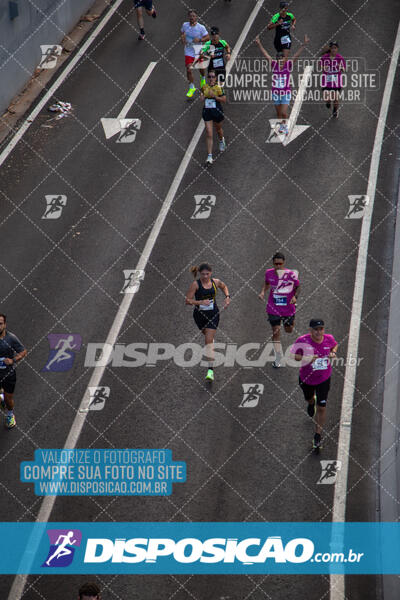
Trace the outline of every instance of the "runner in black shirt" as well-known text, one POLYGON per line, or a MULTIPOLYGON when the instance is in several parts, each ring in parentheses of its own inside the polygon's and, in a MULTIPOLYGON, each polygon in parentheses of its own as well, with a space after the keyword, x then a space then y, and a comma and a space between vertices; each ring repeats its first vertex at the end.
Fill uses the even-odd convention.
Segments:
POLYGON ((231 57, 231 50, 229 44, 224 40, 220 38, 220 34, 219 27, 212 27, 210 32, 211 38, 203 47, 199 57, 193 64, 193 66, 200 60, 201 60, 205 57, 210 57, 210 61, 208 67, 208 72, 215 71, 217 78, 218 85, 223 85, 225 80, 226 72, 226 65, 231 57))
POLYGON ((230 303, 230 297, 228 287, 221 280, 212 278, 212 269, 208 263, 203 263, 198 266, 195 266, 190 269, 195 279, 191 285, 186 295, 185 304, 194 306, 193 316, 196 324, 203 334, 205 338, 207 355, 206 360, 210 363, 205 380, 214 381, 214 338, 219 322, 219 310, 216 302, 217 288, 221 289, 225 296, 223 308, 227 308, 230 303))
POLYGON ((16 424, 15 418, 13 413, 14 405, 13 395, 16 383, 15 365, 26 356, 27 352, 17 337, 6 329, 6 316, 0 313, 0 386, 3 390, 4 398, 2 402, 2 407, 6 409, 6 417, 5 426, 9 429, 13 428, 16 424))
POLYGON ((291 34, 290 36, 291 28, 295 30, 296 20, 293 14, 287 11, 288 3, 286 2, 280 2, 280 11, 274 15, 267 27, 269 29, 275 29, 276 33, 274 43, 275 48, 278 53, 282 52, 285 58, 288 56, 291 45, 291 34))

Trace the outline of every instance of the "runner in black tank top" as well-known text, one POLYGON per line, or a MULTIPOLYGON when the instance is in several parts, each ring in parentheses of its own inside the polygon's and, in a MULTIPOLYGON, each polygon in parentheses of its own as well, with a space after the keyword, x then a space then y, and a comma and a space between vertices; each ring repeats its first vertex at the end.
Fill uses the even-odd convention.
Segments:
POLYGON ((206 377, 207 380, 214 381, 214 373, 213 369, 214 359, 214 338, 219 322, 219 310, 216 302, 217 288, 221 289, 225 295, 224 309, 229 305, 230 301, 229 291, 226 285, 220 280, 211 278, 212 269, 207 263, 203 263, 198 267, 192 267, 191 271, 195 278, 200 274, 200 278, 193 282, 186 295, 186 304, 194 306, 193 317, 198 327, 202 332, 205 337, 206 353, 206 359, 209 363, 209 368, 206 377))

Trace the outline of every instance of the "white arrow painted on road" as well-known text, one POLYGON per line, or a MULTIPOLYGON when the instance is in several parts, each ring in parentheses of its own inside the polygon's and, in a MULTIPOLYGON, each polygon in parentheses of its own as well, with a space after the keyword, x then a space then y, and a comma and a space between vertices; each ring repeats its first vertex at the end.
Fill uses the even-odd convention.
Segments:
POLYGON ((305 69, 300 84, 299 88, 288 123, 288 133, 285 140, 283 141, 283 145, 286 146, 297 137, 306 130, 309 126, 300 125, 296 125, 296 122, 300 113, 301 107, 303 100, 305 91, 307 87, 312 71, 312 66, 308 65, 305 69))
POLYGON ((279 133, 280 124, 282 123, 282 119, 269 119, 271 131, 265 143, 281 143, 285 146, 287 145, 302 133, 310 126, 306 125, 295 125, 298 118, 303 100, 306 87, 311 76, 312 66, 307 66, 302 77, 299 88, 290 117, 287 123, 288 129, 288 133, 279 133))
POLYGON ((103 127, 106 139, 113 137, 119 133, 119 136, 116 142, 121 143, 130 143, 135 140, 137 131, 141 128, 141 119, 126 119, 126 116, 145 84, 157 62, 150 62, 146 70, 143 74, 141 78, 129 97, 118 116, 115 118, 101 118, 101 122, 103 127))

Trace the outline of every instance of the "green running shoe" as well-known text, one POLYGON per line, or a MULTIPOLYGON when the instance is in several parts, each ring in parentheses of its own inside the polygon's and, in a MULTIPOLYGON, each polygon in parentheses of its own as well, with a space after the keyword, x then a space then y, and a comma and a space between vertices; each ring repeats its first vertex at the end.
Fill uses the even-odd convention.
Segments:
POLYGON ((7 429, 10 429, 16 426, 16 421, 14 415, 7 415, 5 421, 5 425, 7 429))
POLYGON ((213 369, 208 369, 207 374, 205 378, 208 381, 214 381, 214 374, 213 369))
POLYGON ((186 95, 189 99, 190 98, 195 94, 196 90, 196 89, 194 86, 193 88, 189 88, 189 89, 186 95))

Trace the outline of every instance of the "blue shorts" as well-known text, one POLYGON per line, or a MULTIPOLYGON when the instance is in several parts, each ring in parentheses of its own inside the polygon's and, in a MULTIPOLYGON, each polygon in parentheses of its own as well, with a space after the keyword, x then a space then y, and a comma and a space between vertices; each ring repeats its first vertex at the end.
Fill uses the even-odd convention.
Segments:
POLYGON ((291 91, 285 92, 281 92, 274 90, 272 93, 272 100, 274 101, 274 105, 289 105, 291 100, 291 91))

